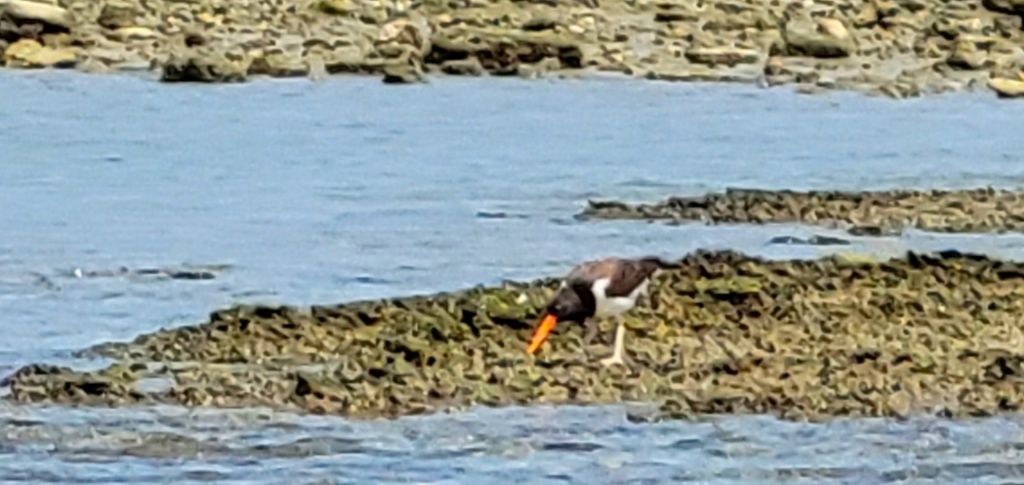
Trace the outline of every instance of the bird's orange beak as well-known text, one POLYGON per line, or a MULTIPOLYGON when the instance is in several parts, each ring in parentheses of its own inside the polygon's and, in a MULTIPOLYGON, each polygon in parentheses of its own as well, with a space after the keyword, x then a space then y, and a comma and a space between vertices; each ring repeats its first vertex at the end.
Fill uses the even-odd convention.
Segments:
POLYGON ((527 350, 528 353, 532 354, 536 352, 536 351, 545 340, 551 331, 555 326, 557 322, 557 317, 548 313, 541 321, 539 326, 536 331, 527 350))

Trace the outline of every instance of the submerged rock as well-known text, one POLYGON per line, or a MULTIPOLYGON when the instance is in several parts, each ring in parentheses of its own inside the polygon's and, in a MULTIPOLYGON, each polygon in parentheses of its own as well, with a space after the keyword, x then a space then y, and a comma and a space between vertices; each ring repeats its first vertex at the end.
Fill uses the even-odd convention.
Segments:
POLYGON ((95 278, 124 277, 193 280, 207 280, 216 278, 216 274, 225 270, 228 266, 220 265, 203 265, 205 266, 176 268, 143 268, 133 269, 126 267, 122 267, 115 269, 87 270, 76 268, 69 273, 76 278, 95 278))
POLYGON ((814 235, 807 239, 804 239, 792 236, 777 236, 769 240, 768 244, 808 245, 826 246, 827 245, 849 245, 850 241, 844 239, 827 236, 814 235))

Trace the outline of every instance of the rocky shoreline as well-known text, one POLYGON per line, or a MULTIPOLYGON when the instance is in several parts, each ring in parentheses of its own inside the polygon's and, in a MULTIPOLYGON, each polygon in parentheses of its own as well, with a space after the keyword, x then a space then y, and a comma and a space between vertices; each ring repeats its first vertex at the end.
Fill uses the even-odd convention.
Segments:
POLYGON ((256 76, 321 78, 340 73, 375 75, 390 83, 417 82, 432 72, 454 75, 538 76, 612 72, 650 80, 737 82, 764 86, 791 85, 804 92, 835 89, 864 91, 899 98, 962 90, 991 89, 1004 97, 1024 96, 1024 4, 1019 0, 864 0, 765 2, 758 0, 250 0, 226 2, 222 0, 0 0, 0 60, 10 68, 74 68, 87 72, 157 71, 165 82, 240 82, 256 76))
POLYGON ((946 233, 1003 233, 1024 231, 1024 192, 982 188, 967 190, 936 190, 928 191, 908 190, 851 192, 833 191, 798 192, 787 190, 728 189, 724 192, 692 197, 674 197, 656 203, 632 205, 617 201, 592 201, 577 217, 583 220, 632 220, 663 221, 675 224, 698 222, 709 224, 742 224, 801 223, 840 229, 857 236, 882 236, 897 235, 907 228, 946 233))
POLYGON ((86 372, 44 365, 25 366, 3 381, 7 399, 22 403, 122 406, 157 403, 220 407, 269 406, 281 409, 356 417, 392 417, 456 409, 474 405, 499 406, 515 404, 652 402, 660 406, 659 420, 711 413, 771 413, 786 419, 822 420, 837 416, 907 416, 927 412, 949 417, 980 416, 1020 410, 1024 403, 1024 334, 1021 330, 1023 264, 952 252, 930 254, 910 253, 884 262, 847 254, 815 260, 771 261, 731 252, 698 251, 683 257, 680 269, 663 273, 653 286, 652 304, 639 307, 627 317, 626 366, 605 367, 596 362, 609 352, 612 322, 604 322, 598 341, 586 346, 580 326, 559 328, 535 357, 524 352, 539 308, 557 284, 550 279, 425 296, 300 309, 285 307, 237 307, 214 312, 207 323, 142 335, 132 342, 103 344, 83 351, 82 355, 111 357, 116 363, 102 371, 86 372))

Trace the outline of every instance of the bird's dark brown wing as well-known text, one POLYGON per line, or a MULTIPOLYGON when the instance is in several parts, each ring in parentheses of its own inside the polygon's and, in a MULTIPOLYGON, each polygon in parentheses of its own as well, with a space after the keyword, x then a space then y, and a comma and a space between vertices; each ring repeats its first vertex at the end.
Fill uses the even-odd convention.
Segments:
POLYGON ((610 284, 605 290, 606 297, 623 297, 628 296, 645 280, 651 277, 654 272, 660 268, 656 261, 643 260, 621 259, 616 261, 614 276, 610 284))
POLYGON ((629 296, 635 289, 640 284, 662 266, 656 258, 634 259, 608 258, 581 264, 572 270, 566 278, 567 284, 579 284, 589 287, 596 281, 603 278, 609 278, 611 282, 604 292, 609 297, 620 297, 629 296))

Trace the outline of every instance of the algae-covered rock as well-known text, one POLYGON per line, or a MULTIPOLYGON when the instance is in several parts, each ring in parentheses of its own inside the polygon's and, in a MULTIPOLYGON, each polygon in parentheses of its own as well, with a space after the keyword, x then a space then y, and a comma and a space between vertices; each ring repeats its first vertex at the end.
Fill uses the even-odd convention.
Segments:
POLYGON ((715 295, 731 295, 754 294, 759 293, 761 288, 760 284, 757 279, 737 277, 736 278, 718 279, 707 280, 703 279, 694 282, 694 286, 698 291, 715 295))
POLYGON ((116 367, 95 373, 78 373, 68 368, 40 365, 31 365, 22 368, 8 378, 12 399, 18 402, 52 402, 70 404, 116 406, 136 403, 147 400, 147 396, 132 387, 131 375, 119 374, 116 367))
POLYGON ((162 70, 161 81, 169 83, 191 82, 210 83, 242 82, 246 80, 246 68, 238 63, 229 60, 222 55, 214 54, 205 54, 197 52, 189 52, 172 55, 163 65, 162 70))
POLYGON ((547 58, 558 59, 561 67, 574 69, 582 67, 584 60, 578 42, 567 36, 546 32, 520 32, 476 29, 449 29, 435 33, 431 40, 432 50, 426 58, 427 62, 441 64, 473 58, 486 70, 493 74, 515 74, 520 64, 535 64, 547 58))
MULTIPOLYGON (((699 221, 703 223, 803 223, 843 229, 855 236, 882 236, 898 234, 907 228, 950 233, 1024 231, 1024 192, 987 189, 968 190, 896 191, 861 192, 819 191, 806 192, 730 189, 724 192, 692 197, 675 197, 653 204, 630 205, 615 201, 592 201, 579 217, 583 219, 627 219, 662 220, 677 223, 681 221, 699 221)), ((1013 83, 998 83, 1007 89, 1012 93, 1013 83)))
POLYGON ((133 27, 137 26, 138 19, 140 12, 136 5, 131 2, 122 0, 111 0, 104 3, 102 8, 96 21, 99 25, 107 29, 114 30, 133 27))
POLYGON ((325 13, 335 15, 349 15, 358 11, 358 8, 352 0, 317 0, 314 4, 315 8, 325 13))
POLYGON ((1024 0, 982 0, 982 4, 989 9, 998 12, 1020 15, 1024 15, 1024 0))
POLYGON ((284 53, 273 53, 257 57, 250 63, 246 74, 250 76, 259 75, 265 75, 273 77, 301 77, 309 75, 309 65, 302 59, 297 56, 290 56, 284 53))
POLYGON ((907 416, 935 412, 944 416, 988 415, 1024 407, 1024 331, 1017 311, 1024 265, 957 252, 913 253, 887 260, 843 254, 815 260, 771 261, 731 252, 700 251, 683 257, 678 268, 660 274, 652 288, 652 304, 642 304, 627 315, 626 366, 610 368, 598 364, 610 345, 612 322, 603 322, 598 342, 587 344, 581 325, 560 325, 535 357, 524 352, 539 311, 558 283, 552 279, 424 296, 309 308, 241 306, 215 311, 204 324, 149 333, 129 342, 97 345, 80 354, 110 357, 117 362, 103 371, 87 372, 41 365, 25 366, 2 383, 15 401, 110 405, 157 403, 219 407, 260 406, 354 417, 392 417, 485 405, 650 402, 661 409, 652 416, 630 416, 634 420, 683 419, 706 413, 771 413, 787 419, 820 421, 835 416, 907 416), (162 386, 143 385, 156 379, 162 386))

